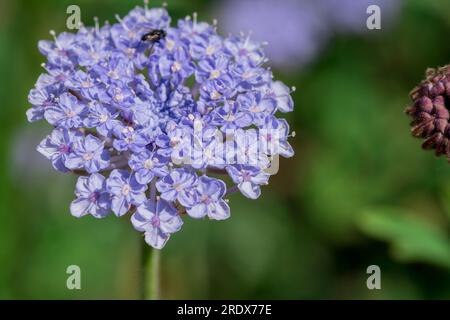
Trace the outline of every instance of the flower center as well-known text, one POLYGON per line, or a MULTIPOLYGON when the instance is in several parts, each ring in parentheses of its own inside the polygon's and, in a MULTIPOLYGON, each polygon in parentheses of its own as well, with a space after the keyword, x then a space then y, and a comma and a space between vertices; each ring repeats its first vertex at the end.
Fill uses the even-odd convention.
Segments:
POLYGON ((209 149, 205 149, 207 150, 204 150, 204 154, 207 159, 212 159, 213 157, 213 150, 209 149))
POLYGON ((153 227, 159 227, 160 225, 160 219, 159 217, 155 215, 155 217, 154 215, 151 219, 151 223, 153 227))
POLYGON ((126 53, 127 51, 127 56, 131 58, 132 57, 133 57, 136 51, 136 49, 134 48, 127 48, 126 53))
POLYGON ((90 88, 92 85, 90 81, 89 80, 87 80, 83 82, 82 81, 81 86, 84 88, 90 88))
POLYGON ((132 30, 128 30, 127 35, 128 33, 128 37, 132 39, 132 38, 136 37, 136 33, 132 30))
POLYGON ((127 184, 125 184, 122 189, 122 195, 124 195, 124 196, 128 195, 131 189, 129 185, 127 184))
POLYGON ((58 82, 62 82, 66 80, 66 75, 63 73, 60 74, 55 77, 55 78, 58 82))
POLYGON ((247 71, 243 73, 242 77, 245 79, 249 79, 253 77, 254 76, 253 72, 249 71, 247 71))
POLYGON ((225 120, 229 122, 231 122, 235 120, 236 119, 235 115, 231 114, 229 114, 225 116, 224 119, 225 120))
POLYGON ((248 53, 247 49, 243 48, 242 47, 239 51, 239 55, 242 56, 247 56, 248 54, 248 53))
POLYGON ((200 199, 202 203, 209 204, 213 201, 212 200, 208 195, 202 195, 200 199))
POLYGON ((182 184, 178 183, 177 183, 173 185, 174 190, 178 191, 176 192, 181 192, 184 188, 182 184))
POLYGON ((221 98, 221 94, 217 91, 215 89, 210 95, 211 99, 213 100, 217 100, 221 98))
POLYGON ((98 200, 99 194, 98 192, 93 192, 89 195, 88 199, 89 201, 94 203, 98 200))
POLYGON ((181 62, 176 61, 172 64, 171 69, 171 71, 175 73, 176 72, 180 71, 182 68, 181 64, 179 63, 181 62))
POLYGON ((71 152, 70 151, 70 147, 68 145, 62 144, 64 145, 60 145, 58 149, 59 152, 63 154, 71 152))
POLYGON ((261 108, 259 106, 255 105, 249 108, 250 113, 251 112, 256 113, 261 112, 261 108))
POLYGON ((108 115, 104 114, 101 114, 99 118, 100 122, 104 123, 105 122, 108 120, 108 115))
POLYGON ((119 79, 119 75, 118 74, 115 70, 110 70, 112 71, 109 71, 107 75, 109 75, 107 76, 115 80, 119 79))
POLYGON ((221 73, 221 71, 216 69, 212 71, 211 71, 210 75, 210 79, 216 79, 220 77, 221 73))
POLYGON ((93 51, 91 51, 90 54, 91 58, 96 61, 100 60, 100 56, 97 52, 93 51))
POLYGON ((128 134, 132 134, 134 132, 134 128, 129 126, 124 128, 123 127, 122 133, 126 135, 128 134))
POLYGON ((144 168, 148 169, 149 170, 153 168, 154 167, 154 163, 152 159, 147 159, 144 163, 144 168))
POLYGON ((210 47, 209 45, 206 49, 206 54, 209 56, 215 53, 216 50, 215 47, 210 45, 210 47))
POLYGON ((91 152, 87 152, 89 153, 85 153, 83 156, 83 159, 86 161, 92 160, 94 158, 94 154, 91 152))
POLYGON ((247 182, 251 180, 251 176, 250 172, 249 172, 246 171, 242 173, 242 178, 244 182, 247 182))
POLYGON ((124 95, 120 93, 119 94, 115 94, 114 96, 114 100, 119 103, 123 101, 124 99, 124 95))
POLYGON ((166 46, 167 50, 172 51, 175 46, 175 42, 172 40, 167 40, 166 42, 166 46))
POLYGON ((173 147, 177 146, 180 142, 180 139, 176 138, 178 137, 174 137, 170 139, 170 145, 173 147))

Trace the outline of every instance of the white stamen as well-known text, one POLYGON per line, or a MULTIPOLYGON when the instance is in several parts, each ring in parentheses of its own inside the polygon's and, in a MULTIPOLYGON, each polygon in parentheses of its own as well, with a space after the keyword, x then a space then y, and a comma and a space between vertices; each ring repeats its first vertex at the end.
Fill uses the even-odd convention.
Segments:
POLYGON ((170 51, 172 51, 173 50, 175 46, 175 42, 172 40, 168 39, 167 41, 166 39, 166 48, 170 51))
POLYGON ((94 19, 95 25, 95 30, 97 34, 97 36, 100 32, 99 22, 99 18, 96 16, 92 19, 94 19))
POLYGON ((216 69, 214 70, 212 70, 210 74, 210 79, 216 79, 220 77, 221 73, 221 71, 216 69))
POLYGON ((128 195, 131 189, 129 185, 127 184, 125 184, 122 189, 122 195, 124 195, 124 196, 128 195))
POLYGON ((105 123, 108 119, 108 116, 106 114, 102 114, 99 118, 99 119, 101 123, 105 123))
POLYGON ((50 30, 49 33, 53 38, 56 45, 59 49, 61 48, 59 44, 56 36, 56 32, 54 30, 50 30))
POLYGON ((182 68, 181 64, 179 63, 181 62, 176 61, 172 64, 171 69, 172 72, 177 72, 181 70, 182 68))
POLYGON ((213 55, 216 50, 217 49, 213 46, 211 45, 209 46, 208 46, 206 50, 206 54, 209 56, 213 55))
POLYGON ((129 29, 121 18, 117 13, 115 16, 116 19, 122 26, 126 31, 130 31, 129 29))
POLYGON ((83 155, 83 159, 86 161, 92 160, 94 157, 93 153, 89 152, 83 155))
POLYGON ((194 28, 197 24, 197 12, 194 12, 193 15, 193 22, 194 28))
POLYGON ((145 168, 149 170, 153 168, 154 166, 154 161, 153 163, 152 159, 147 159, 144 163, 144 168, 145 168))
POLYGON ((247 47, 248 44, 253 33, 253 32, 254 31, 250 30, 246 38, 244 45, 244 47, 247 47))

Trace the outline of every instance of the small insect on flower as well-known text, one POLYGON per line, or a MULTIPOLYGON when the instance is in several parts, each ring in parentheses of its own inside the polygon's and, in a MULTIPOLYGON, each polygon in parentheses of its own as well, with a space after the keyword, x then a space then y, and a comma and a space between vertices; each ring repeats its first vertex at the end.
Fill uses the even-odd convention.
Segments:
POLYGON ((148 41, 154 43, 155 43, 165 38, 167 35, 166 31, 161 29, 154 29, 147 33, 142 36, 141 41, 148 41))

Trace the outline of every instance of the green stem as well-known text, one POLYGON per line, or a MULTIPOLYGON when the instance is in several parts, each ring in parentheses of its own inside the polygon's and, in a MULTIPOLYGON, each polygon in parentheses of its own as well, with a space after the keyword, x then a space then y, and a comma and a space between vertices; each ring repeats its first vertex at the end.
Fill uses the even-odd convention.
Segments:
MULTIPOLYGON (((148 245, 143 241, 141 241, 142 245, 142 262, 142 295, 143 299, 152 300, 156 300, 160 299, 160 250, 154 249, 148 245)), ((150 201, 152 201, 156 208, 156 180, 154 179, 150 186, 150 201)))
POLYGON ((142 241, 143 246, 142 251, 142 276, 143 280, 142 283, 142 298, 146 300, 156 300, 160 299, 160 250, 154 249, 142 241))

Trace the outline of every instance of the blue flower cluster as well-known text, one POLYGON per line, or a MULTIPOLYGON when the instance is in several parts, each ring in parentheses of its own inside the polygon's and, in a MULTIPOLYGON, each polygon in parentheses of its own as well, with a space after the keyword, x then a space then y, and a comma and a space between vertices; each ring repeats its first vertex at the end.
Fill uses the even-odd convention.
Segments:
POLYGON ((244 196, 255 199, 260 195, 260 186, 268 183, 270 162, 277 155, 291 157, 294 153, 288 142, 289 128, 286 120, 275 117, 276 111, 289 112, 293 110, 292 90, 278 81, 273 81, 271 70, 263 66, 266 61, 261 45, 244 36, 223 38, 216 33, 215 25, 196 21, 196 15, 179 21, 177 27, 170 27, 170 17, 164 8, 136 7, 123 18, 117 17, 118 23, 92 27, 81 26, 77 33, 52 34, 55 40, 39 42, 39 50, 48 60, 43 66, 46 72, 41 75, 28 97, 32 107, 27 112, 28 121, 46 120, 55 129, 38 145, 38 151, 50 160, 57 171, 75 173, 80 176, 76 185, 76 198, 70 205, 72 215, 79 217, 89 214, 100 219, 112 212, 119 217, 132 212, 132 224, 139 231, 144 233, 146 242, 155 248, 162 249, 172 233, 179 231, 183 223, 182 216, 223 220, 231 215, 225 196, 238 189, 244 196), (165 30, 166 36, 158 41, 144 41, 142 36, 153 30, 165 30), (229 188, 220 174, 231 177, 229 188))

